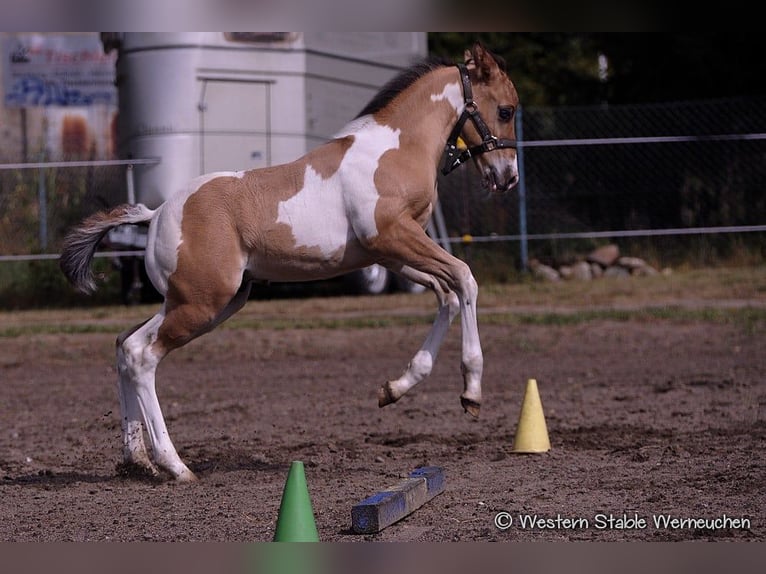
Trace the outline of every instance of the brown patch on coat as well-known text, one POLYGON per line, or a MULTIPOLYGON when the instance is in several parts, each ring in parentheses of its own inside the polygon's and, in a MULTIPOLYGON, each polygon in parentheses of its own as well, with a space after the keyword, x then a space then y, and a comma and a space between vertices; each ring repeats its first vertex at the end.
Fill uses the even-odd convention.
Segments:
POLYGON ((459 81, 457 68, 448 67, 433 70, 408 90, 409 97, 399 97, 390 105, 373 116, 377 123, 400 130, 400 143, 398 149, 389 150, 381 156, 374 181, 381 198, 377 204, 375 213, 376 225, 380 235, 386 235, 385 230, 407 219, 413 219, 424 229, 431 214, 436 198, 436 173, 444 146, 427 145, 434 140, 434 131, 440 132, 439 141, 445 143, 453 124, 452 119, 457 119, 454 108, 448 101, 431 101, 431 95, 441 93, 447 84, 459 81), (427 118, 427 121, 412 122, 413 118, 427 118))
POLYGON ((305 156, 306 163, 312 167, 323 179, 329 179, 338 171, 343 159, 354 141, 354 136, 347 136, 342 138, 333 140, 321 147, 305 156))
POLYGON ((184 205, 181 227, 181 242, 178 248, 176 270, 169 276, 166 300, 166 317, 158 332, 158 344, 167 352, 182 345, 209 326, 232 299, 241 285, 244 271, 252 254, 281 261, 299 260, 308 257, 321 257, 319 250, 296 246, 292 230, 288 225, 277 222, 279 203, 288 200, 303 188, 306 169, 309 165, 326 180, 337 172, 344 157, 353 142, 353 135, 326 143, 295 162, 284 165, 247 171, 242 178, 223 176, 210 180, 189 196, 184 205))

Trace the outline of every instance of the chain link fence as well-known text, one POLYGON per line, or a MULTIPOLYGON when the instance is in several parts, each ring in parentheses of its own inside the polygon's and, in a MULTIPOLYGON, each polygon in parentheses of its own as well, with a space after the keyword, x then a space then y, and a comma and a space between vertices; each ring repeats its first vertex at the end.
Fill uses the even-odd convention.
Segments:
POLYGON ((58 253, 61 243, 69 228, 94 211, 125 202, 127 197, 127 171, 130 167, 129 162, 111 161, 83 161, 79 162, 47 162, 0 165, 0 256, 47 254, 54 255, 58 253))
MULTIPOLYGON (((623 251, 648 259, 656 265, 709 264, 731 259, 762 263, 766 258, 766 98, 755 98, 702 102, 646 105, 523 109, 520 115, 522 183, 504 196, 492 196, 481 190, 480 176, 469 166, 439 178, 440 201, 447 235, 455 253, 469 262, 482 281, 511 281, 531 258, 558 263, 571 261, 608 242, 617 242, 623 251)), ((31 287, 44 287, 61 279, 53 261, 36 261, 55 258, 67 229, 92 212, 121 203, 128 199, 127 161, 33 164, 0 164, 0 296, 16 284, 15 295, 22 295, 31 287), (32 272, 18 268, 19 256, 34 259, 32 272)))
POLYGON ((643 105, 524 109, 521 115, 523 183, 504 197, 487 197, 481 193, 479 177, 466 171, 440 179, 440 196, 450 235, 462 257, 473 258, 485 271, 500 279, 525 265, 527 257, 551 261, 575 258, 612 239, 660 264, 707 264, 743 254, 762 261, 766 256, 766 98, 702 102, 643 105))
MULTIPOLYGON (((130 164, 120 161, 72 161, 68 162, 10 163, 0 164, 0 306, 5 308, 22 307, 54 302, 58 303, 79 302, 80 298, 68 286, 56 262, 65 234, 82 219, 97 210, 125 202, 128 194, 128 176, 130 164)), ((93 302, 112 302, 120 300, 121 278, 119 273, 104 273, 110 279, 93 302)), ((101 259, 95 263, 97 272, 106 272, 120 261, 101 259)))

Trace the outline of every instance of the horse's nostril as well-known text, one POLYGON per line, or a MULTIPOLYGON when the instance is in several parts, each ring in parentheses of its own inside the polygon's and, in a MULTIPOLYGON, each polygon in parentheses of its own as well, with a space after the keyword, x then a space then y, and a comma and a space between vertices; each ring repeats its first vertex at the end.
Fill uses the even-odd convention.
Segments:
POLYGON ((518 172, 509 168, 506 170, 505 175, 506 189, 509 189, 518 183, 519 179, 518 172))

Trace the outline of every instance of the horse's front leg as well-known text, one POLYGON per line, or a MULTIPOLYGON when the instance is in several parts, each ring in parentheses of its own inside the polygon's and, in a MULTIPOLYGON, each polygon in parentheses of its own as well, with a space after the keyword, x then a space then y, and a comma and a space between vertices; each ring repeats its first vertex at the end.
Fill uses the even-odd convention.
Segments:
POLYGON ((483 357, 478 330, 477 309, 478 286, 473 276, 467 266, 465 266, 464 276, 458 296, 460 301, 462 340, 462 351, 461 370, 464 381, 464 391, 461 397, 461 403, 464 409, 474 417, 478 417, 481 403, 481 383, 483 368, 483 357))
POLYGON ((378 391, 378 405, 382 407, 395 402, 430 374, 440 348, 452 321, 459 311, 460 307, 458 298, 454 292, 445 292, 439 283, 434 277, 407 266, 399 268, 391 268, 406 278, 423 285, 433 290, 437 297, 439 307, 437 315, 425 341, 408 365, 402 376, 397 379, 386 382, 378 391))
POLYGON ((381 234, 372 243, 371 248, 389 261, 398 261, 403 269, 412 268, 420 274, 431 277, 445 295, 446 309, 442 306, 427 341, 416 356, 415 369, 412 363, 403 377, 387 385, 382 392, 384 405, 397 399, 396 393, 410 388, 420 372, 426 372, 425 368, 417 369, 418 364, 427 367, 427 373, 434 357, 426 352, 430 343, 436 350, 443 339, 450 321, 456 314, 455 308, 462 314, 461 323, 462 345, 461 368, 465 388, 461 396, 461 403, 464 409, 474 417, 478 417, 481 401, 481 380, 483 368, 483 356, 478 332, 477 307, 478 286, 468 266, 462 261, 448 253, 431 240, 415 221, 398 220, 385 235, 381 234), (387 389, 393 391, 390 402, 386 395, 387 389), (415 374, 408 378, 410 372, 415 374))

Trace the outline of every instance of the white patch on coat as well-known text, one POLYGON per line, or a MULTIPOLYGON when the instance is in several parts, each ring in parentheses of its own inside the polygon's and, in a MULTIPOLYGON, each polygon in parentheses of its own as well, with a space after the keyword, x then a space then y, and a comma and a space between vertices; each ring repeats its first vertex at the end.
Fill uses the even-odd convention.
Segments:
POLYGON ((445 85, 441 93, 437 94, 432 94, 430 97, 432 102, 442 101, 446 101, 450 103, 458 116, 462 113, 465 103, 461 86, 457 83, 450 83, 445 85))
POLYGON ((304 185, 299 193, 287 200, 279 203, 277 222, 290 226, 297 246, 319 249, 323 256, 329 258, 345 245, 348 235, 349 224, 344 215, 342 196, 339 192, 339 182, 336 174, 325 180, 311 165, 307 165, 304 175, 304 185))
POLYGON ((304 187, 290 199, 279 203, 277 221, 290 226, 297 247, 318 248, 324 257, 337 256, 343 252, 352 234, 363 241, 376 236, 378 232, 375 220, 375 210, 379 196, 373 179, 380 159, 385 152, 398 148, 400 130, 377 124, 371 116, 365 116, 350 123, 337 137, 354 136, 354 141, 347 151, 336 173, 325 180, 308 164, 304 176, 304 187))

